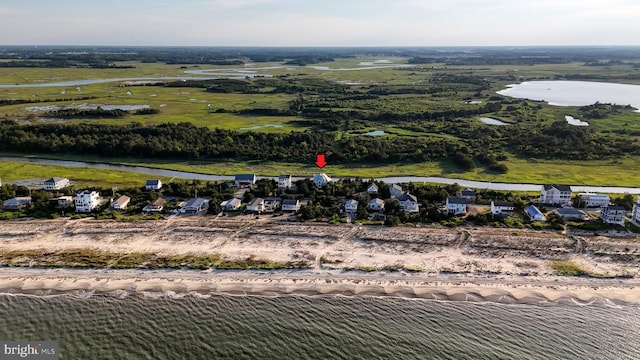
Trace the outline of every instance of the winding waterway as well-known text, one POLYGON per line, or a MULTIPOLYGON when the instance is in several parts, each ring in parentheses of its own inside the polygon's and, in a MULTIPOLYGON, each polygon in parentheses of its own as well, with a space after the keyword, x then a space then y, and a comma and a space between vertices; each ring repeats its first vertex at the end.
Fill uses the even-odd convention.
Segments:
MULTIPOLYGON (((0 157, 0 161, 6 161, 32 163, 47 165, 81 167, 133 172, 155 176, 171 177, 194 180, 215 181, 224 181, 233 180, 235 176, 223 175, 212 175, 197 173, 137 166, 58 160, 44 159, 28 157, 0 157)), ((512 183, 488 182, 439 177, 405 176, 388 176, 374 179, 387 183, 407 183, 411 182, 422 183, 457 184, 461 186, 479 189, 499 190, 508 191, 539 191, 542 184, 512 183)), ((593 186, 571 185, 573 191, 578 192, 619 193, 640 194, 640 188, 607 186, 593 186)), ((258 179, 272 179, 277 180, 277 177, 267 176, 258 176, 258 179)), ((293 177, 294 180, 304 179, 306 177, 293 177)))

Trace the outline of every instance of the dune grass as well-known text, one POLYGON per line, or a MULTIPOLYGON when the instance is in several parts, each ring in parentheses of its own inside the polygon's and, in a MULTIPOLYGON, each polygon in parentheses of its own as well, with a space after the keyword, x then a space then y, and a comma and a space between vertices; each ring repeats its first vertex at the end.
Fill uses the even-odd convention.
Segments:
POLYGON ((52 267, 129 269, 137 268, 154 269, 168 268, 207 269, 211 268, 224 269, 280 269, 305 268, 310 265, 305 262, 281 262, 258 258, 252 256, 240 259, 232 259, 220 254, 196 255, 176 255, 166 256, 149 253, 118 253, 101 251, 84 248, 53 251, 45 250, 17 250, 0 253, 0 264, 6 266, 52 267))

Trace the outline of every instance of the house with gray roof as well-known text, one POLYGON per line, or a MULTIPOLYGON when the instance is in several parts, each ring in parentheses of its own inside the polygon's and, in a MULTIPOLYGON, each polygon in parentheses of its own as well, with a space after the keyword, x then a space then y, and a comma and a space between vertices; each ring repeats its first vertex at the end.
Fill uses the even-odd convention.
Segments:
POLYGON ((60 177, 52 177, 52 178, 45 180, 43 185, 43 189, 49 191, 61 190, 62 189, 70 185, 70 183, 69 179, 60 177))
POLYGON ((541 189, 541 193, 539 202, 543 204, 555 205, 559 206, 568 204, 571 202, 572 190, 570 186, 566 185, 543 185, 541 189))

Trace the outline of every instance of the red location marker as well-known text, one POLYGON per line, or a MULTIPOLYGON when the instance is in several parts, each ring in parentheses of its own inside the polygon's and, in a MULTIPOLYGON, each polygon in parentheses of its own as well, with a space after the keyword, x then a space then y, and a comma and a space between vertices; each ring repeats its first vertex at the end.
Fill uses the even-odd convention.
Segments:
POLYGON ((325 159, 325 155, 323 154, 318 154, 317 157, 317 159, 315 163, 319 168, 323 168, 327 163, 325 159))

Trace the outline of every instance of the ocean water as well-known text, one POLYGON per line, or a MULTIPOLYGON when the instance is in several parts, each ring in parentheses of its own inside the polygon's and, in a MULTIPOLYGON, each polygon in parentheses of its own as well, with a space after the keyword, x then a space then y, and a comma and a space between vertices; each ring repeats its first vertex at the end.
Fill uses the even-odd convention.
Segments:
POLYGON ((131 295, 121 292, 116 294, 83 296, 70 294, 44 297, 21 295, 0 295, 0 340, 58 340, 60 345, 60 359, 640 359, 640 306, 602 303, 587 305, 575 304, 571 302, 523 305, 476 302, 420 300, 384 297, 304 296, 250 296, 177 294, 131 295))

